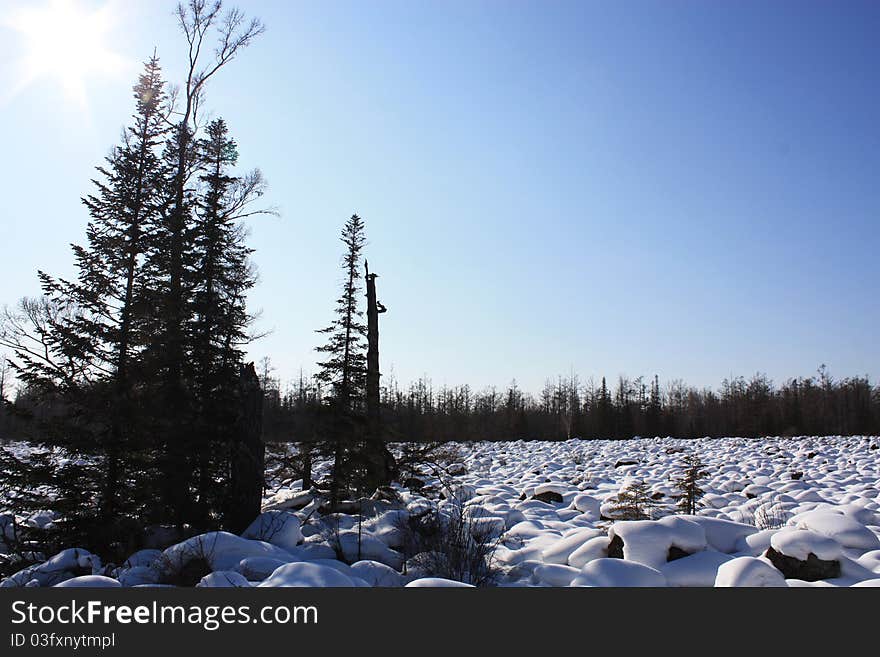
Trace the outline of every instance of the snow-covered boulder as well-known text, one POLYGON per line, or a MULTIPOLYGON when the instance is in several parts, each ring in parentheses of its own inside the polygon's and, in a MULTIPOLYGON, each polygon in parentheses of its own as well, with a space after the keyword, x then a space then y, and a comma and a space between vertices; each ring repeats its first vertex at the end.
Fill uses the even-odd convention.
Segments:
POLYGON ((669 516, 657 521, 646 520, 640 521, 618 521, 609 529, 609 556, 616 556, 657 569, 670 560, 705 549, 707 543, 705 534, 701 525, 678 516, 669 516), (619 547, 620 555, 616 552, 619 547))
POLYGON ((562 537, 543 550, 542 558, 545 563, 552 564, 568 564, 569 556, 576 550, 582 546, 589 540, 602 535, 602 531, 594 528, 579 529, 566 536, 562 537))
POLYGON ((436 577, 425 577, 417 579, 411 581, 404 586, 407 588, 424 588, 428 587, 433 588, 474 588, 473 585, 458 581, 436 577))
POLYGON ((719 518, 711 518, 703 516, 683 515, 674 517, 693 522, 701 526, 704 531, 708 546, 720 552, 727 553, 733 553, 737 551, 737 544, 740 539, 755 533, 759 531, 757 527, 743 523, 739 523, 719 518))
POLYGON ((732 559, 729 555, 713 550, 704 550, 667 563, 662 565, 660 569, 670 587, 714 587, 718 569, 723 564, 732 559))
POLYGON ((541 586, 560 587, 568 587, 574 579, 580 575, 581 571, 576 568, 556 563, 540 564, 534 569, 532 577, 532 582, 537 585, 541 586))
POLYGON ((278 568, 264 581, 257 586, 262 587, 355 587, 355 582, 335 568, 326 565, 304 562, 297 562, 283 565, 278 568))
POLYGON ((250 582, 240 573, 232 571, 217 571, 209 574, 202 578, 196 586, 210 588, 246 588, 251 586, 250 582))
POLYGON ((65 580, 84 575, 100 574, 101 568, 101 561, 99 557, 81 548, 70 548, 62 551, 43 563, 30 566, 6 578, 0 583, 0 587, 45 586, 53 586, 65 580))
POLYGON ((610 541, 609 537, 603 535, 590 539, 584 543, 578 548, 571 552, 568 558, 568 565, 577 568, 582 568, 587 564, 593 560, 607 557, 610 541))
POLYGON ((55 587, 74 588, 113 588, 122 586, 118 580, 108 577, 100 575, 84 575, 65 580, 53 586, 55 587))
POLYGON ((193 537, 166 549, 152 567, 160 573, 160 581, 177 579, 183 574, 185 579, 198 576, 198 579, 210 572, 229 570, 234 570, 244 557, 268 557, 286 561, 297 560, 288 551, 266 542, 248 539, 226 532, 211 532, 193 537))
POLYGON ((600 515, 600 501, 591 495, 580 493, 573 498, 572 507, 582 513, 588 514, 598 519, 600 515))
POLYGON ((844 514, 825 509, 817 509, 817 510, 804 513, 792 518, 791 523, 798 528, 811 530, 816 533, 831 538, 844 547, 871 550, 880 548, 880 538, 864 525, 844 514))
POLYGON ((403 575, 394 569, 383 563, 371 560, 362 560, 351 565, 351 571, 370 585, 374 587, 398 587, 404 585, 404 579, 403 575))
POLYGON ((355 529, 339 533, 338 540, 338 546, 345 560, 351 563, 360 560, 373 560, 384 564, 396 570, 402 568, 404 558, 402 554, 388 547, 385 543, 371 535, 363 533, 359 535, 355 529))
POLYGON ((657 570, 641 564, 625 560, 610 558, 600 558, 590 562, 584 567, 579 575, 572 580, 570 586, 597 587, 666 587, 665 577, 657 570))
POLYGON ((248 527, 241 535, 244 538, 263 541, 289 551, 293 549, 298 545, 303 542, 304 538, 300 528, 300 522, 296 515, 288 511, 282 510, 272 510, 261 513, 248 527))
POLYGON ((735 558, 720 565, 717 572, 715 587, 786 587, 786 582, 781 572, 762 559, 746 556, 735 558))
POLYGON ((236 569, 247 581, 261 581, 265 579, 281 566, 291 562, 269 557, 248 557, 240 561, 236 569))

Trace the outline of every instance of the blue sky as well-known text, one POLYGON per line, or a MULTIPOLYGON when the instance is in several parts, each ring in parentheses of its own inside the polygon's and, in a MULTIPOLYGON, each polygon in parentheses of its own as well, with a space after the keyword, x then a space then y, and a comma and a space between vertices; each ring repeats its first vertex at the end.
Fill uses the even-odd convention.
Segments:
MULTIPOLYGON (((259 327, 274 332, 251 348, 254 358, 270 354, 282 379, 314 370, 317 329, 329 322, 340 276, 338 231, 353 211, 366 220, 371 268, 379 273, 379 298, 390 308, 381 325, 383 370, 406 382, 427 373, 436 384, 506 385, 514 376, 523 388, 538 391, 546 378, 576 370, 582 378, 639 374, 715 386, 726 376, 764 372, 777 379, 810 374, 823 362, 837 375, 880 374, 878 281, 880 277, 880 169, 879 4, 850 2, 294 2, 265 0, 237 3, 267 23, 267 33, 209 85, 207 106, 227 120, 240 148, 242 166, 262 168, 282 217, 257 218, 250 224, 261 280, 250 301, 263 311, 259 327)), ((74 101, 55 77, 43 76, 0 102, 4 151, 0 171, 5 192, 0 214, 0 304, 37 291, 35 269, 70 273, 69 242, 82 240, 87 215, 78 200, 131 112, 130 89, 142 61, 157 46, 169 79, 179 75, 183 50, 168 1, 113 2, 105 46, 128 61, 126 68, 85 77, 86 104, 74 101)), ((28 41, 0 25, 0 85, 8 89, 28 41)), ((5 15, 44 0, 0 0, 5 15)), ((71 0, 88 12, 109 3, 95 0, 71 0)))

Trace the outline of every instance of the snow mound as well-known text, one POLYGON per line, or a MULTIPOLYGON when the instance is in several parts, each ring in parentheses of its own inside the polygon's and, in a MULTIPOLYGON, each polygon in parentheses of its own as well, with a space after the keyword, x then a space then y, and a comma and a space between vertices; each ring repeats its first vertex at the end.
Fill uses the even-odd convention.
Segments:
POLYGON ((729 555, 712 550, 705 550, 664 564, 660 569, 670 587, 714 587, 719 567, 733 558, 729 555))
POLYGON ((272 510, 261 513, 248 527, 241 535, 244 538, 268 542, 288 551, 293 549, 304 540, 300 526, 300 522, 296 515, 288 511, 280 510, 272 510))
POLYGON ((871 550, 880 548, 880 539, 869 529, 852 518, 832 510, 818 509, 794 517, 791 522, 799 529, 807 529, 835 540, 844 547, 871 550))
POLYGON ((753 557, 744 556, 735 558, 719 566, 715 582, 715 587, 786 587, 786 582, 782 574, 775 568, 764 560, 753 557))
POLYGON ((669 516, 658 521, 645 520, 637 521, 617 521, 610 529, 608 535, 613 542, 616 536, 623 541, 623 555, 625 559, 653 568, 658 569, 669 560, 670 550, 674 547, 689 554, 705 549, 707 543, 704 530, 699 524, 676 516, 669 516))
POLYGON ((288 551, 266 542, 248 539, 223 531, 198 535, 170 547, 165 550, 154 566, 164 571, 176 572, 181 570, 194 560, 203 560, 213 571, 234 570, 244 557, 271 557, 287 562, 297 560, 288 551))
POLYGON ((436 577, 427 577, 414 580, 406 584, 405 588, 423 588, 427 587, 454 588, 474 588, 473 585, 458 581, 436 577))
POLYGON ((99 574, 101 567, 101 561, 99 557, 81 548, 69 548, 62 551, 43 563, 30 566, 6 578, 0 583, 0 587, 44 586, 53 586, 63 581, 77 576, 99 574))
POLYGON ((246 588, 251 586, 250 582, 240 573, 232 571, 217 571, 209 574, 202 578, 196 587, 218 588, 246 588))
POLYGON ((121 587, 120 581, 109 577, 98 575, 86 575, 71 578, 54 585, 55 588, 61 587, 68 588, 106 588, 121 587))
POLYGON ((351 565, 351 571, 370 585, 374 587, 399 587, 404 585, 404 577, 397 571, 385 564, 376 561, 368 560, 362 560, 351 565))
POLYGON ((264 581, 257 586, 261 587, 355 587, 354 581, 335 568, 326 565, 306 562, 295 562, 286 564, 278 568, 264 581))
POLYGON ((842 554, 842 548, 835 540, 806 529, 782 530, 773 534, 770 539, 770 546, 776 551, 782 554, 805 562, 811 552, 819 559, 829 561, 837 559, 842 554))
POLYGON ((667 583, 662 573, 655 569, 635 562, 611 558, 599 558, 588 563, 577 577, 571 582, 570 586, 593 587, 665 587, 667 583))

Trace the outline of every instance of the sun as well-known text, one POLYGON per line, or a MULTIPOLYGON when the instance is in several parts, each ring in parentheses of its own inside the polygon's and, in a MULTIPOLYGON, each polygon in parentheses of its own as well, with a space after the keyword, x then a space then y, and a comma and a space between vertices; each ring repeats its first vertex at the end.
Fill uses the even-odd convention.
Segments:
POLYGON ((91 11, 75 0, 51 0, 40 4, 30 1, 3 20, 5 26, 19 32, 24 49, 18 64, 18 79, 10 92, 12 97, 32 83, 42 79, 53 79, 60 84, 67 98, 84 107, 87 103, 87 84, 90 79, 114 75, 125 69, 126 61, 106 46, 106 35, 114 25, 115 19, 109 3, 91 11))

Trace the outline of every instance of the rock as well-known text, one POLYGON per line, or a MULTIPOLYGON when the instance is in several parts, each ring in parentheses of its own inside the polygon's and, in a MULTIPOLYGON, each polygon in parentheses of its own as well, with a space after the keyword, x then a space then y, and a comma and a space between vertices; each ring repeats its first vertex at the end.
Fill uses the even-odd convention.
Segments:
POLYGON ((421 491, 425 485, 424 481, 416 477, 409 477, 403 481, 403 486, 412 491, 421 491))
POLYGON ((550 503, 562 503, 563 499, 562 495, 554 491, 548 491, 550 490, 533 495, 531 499, 536 500, 543 502, 550 503))
POLYGON ((637 465, 637 461, 631 460, 619 460, 615 463, 614 467, 616 468, 624 466, 637 465))
POLYGON ((803 477, 804 473, 801 471, 791 472, 791 479, 794 480, 799 480, 803 477))
POLYGON ((446 468, 447 473, 451 475, 462 475, 467 474, 467 469, 465 465, 461 463, 453 463, 446 468))
POLYGON ((764 554, 786 579, 796 579, 810 582, 841 577, 841 567, 839 560, 822 560, 812 553, 808 554, 806 560, 802 560, 784 555, 770 547, 764 554))

